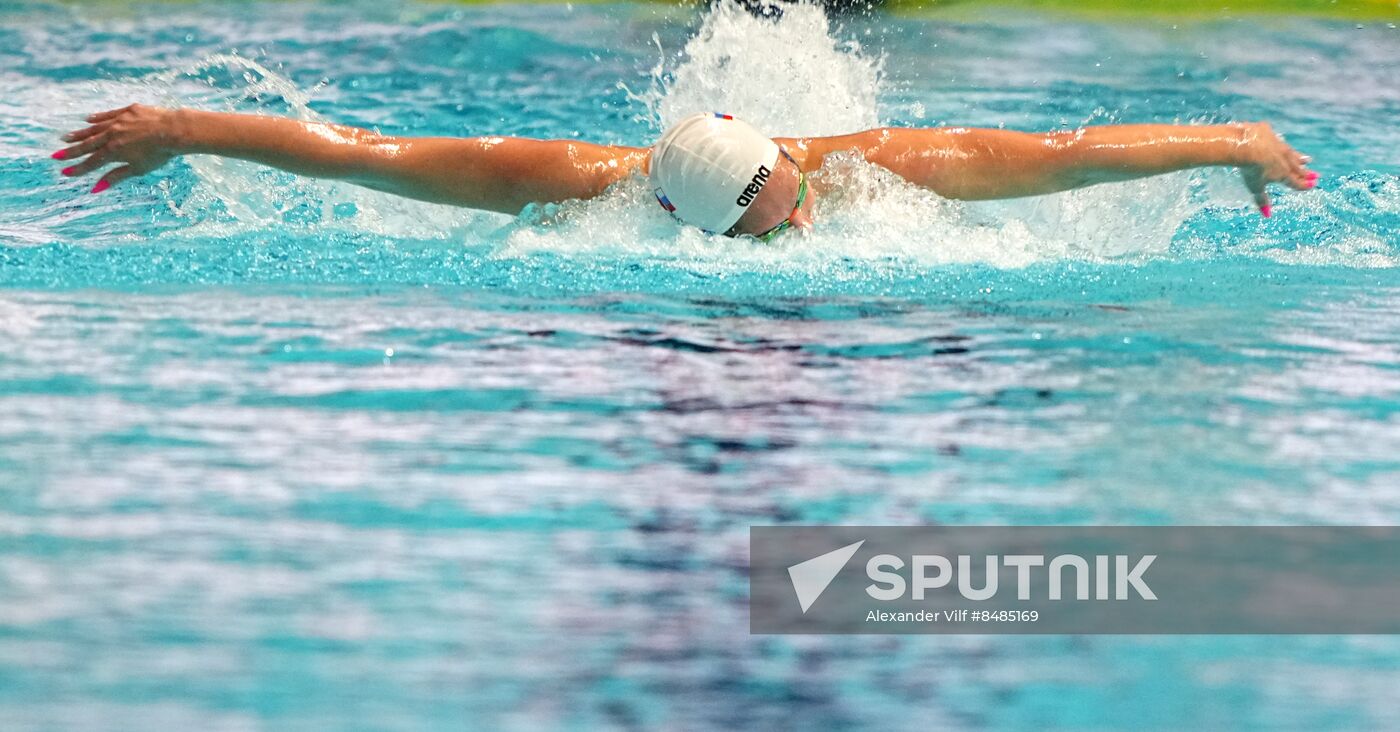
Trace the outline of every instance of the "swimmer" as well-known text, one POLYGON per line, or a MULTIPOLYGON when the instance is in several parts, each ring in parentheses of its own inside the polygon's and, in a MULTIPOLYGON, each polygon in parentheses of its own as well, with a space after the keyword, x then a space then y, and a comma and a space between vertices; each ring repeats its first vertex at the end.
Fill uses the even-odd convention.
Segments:
POLYGON ((738 118, 718 113, 697 113, 675 124, 650 148, 509 137, 429 138, 387 136, 361 128, 264 116, 133 105, 88 116, 89 126, 62 136, 71 146, 52 154, 54 159, 79 162, 61 170, 64 176, 83 176, 113 164, 90 190, 96 194, 129 179, 154 172, 179 154, 209 154, 246 160, 306 176, 335 179, 415 199, 517 215, 528 204, 593 198, 632 174, 648 175, 657 203, 682 222, 712 233, 769 241, 788 229, 810 229, 814 204, 826 191, 813 175, 831 154, 847 150, 945 198, 975 200, 1026 197, 1202 167, 1236 168, 1263 217, 1271 216, 1270 183, 1305 191, 1316 186, 1318 175, 1306 169, 1310 159, 1291 148, 1265 122, 1212 125, 1109 125, 1045 133, 969 128, 880 128, 829 137, 769 138, 738 118))

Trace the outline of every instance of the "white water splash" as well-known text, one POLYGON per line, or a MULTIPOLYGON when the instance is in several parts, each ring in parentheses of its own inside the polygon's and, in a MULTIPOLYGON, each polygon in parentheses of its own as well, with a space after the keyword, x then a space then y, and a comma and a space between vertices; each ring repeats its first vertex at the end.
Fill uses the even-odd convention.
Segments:
MULTIPOLYGON (((787 236, 770 246, 706 236, 670 222, 649 200, 642 183, 624 183, 598 201, 567 204, 536 220, 548 223, 517 228, 506 239, 500 253, 508 257, 542 249, 581 254, 608 251, 675 260, 696 270, 750 269, 757 266, 806 267, 839 259, 910 260, 927 263, 983 263, 1013 268, 1051 259, 1076 258, 1103 260, 1166 252, 1175 230, 1202 205, 1190 199, 1187 174, 1097 187, 1068 193, 1004 202, 966 203, 945 200, 851 154, 831 156, 820 174, 844 194, 817 202, 818 226, 805 237, 787 236)), ((658 129, 699 110, 732 112, 773 136, 842 134, 880 126, 878 99, 882 89, 882 58, 869 56, 856 41, 841 41, 820 7, 806 3, 789 6, 778 20, 754 17, 732 2, 713 5, 682 52, 664 57, 652 73, 653 87, 632 98, 645 105, 658 129)))
POLYGON ((664 60, 655 70, 652 89, 637 98, 646 105, 660 130, 699 110, 723 111, 740 117, 772 136, 833 135, 878 126, 877 95, 881 87, 881 59, 866 55, 856 40, 837 40, 821 7, 809 3, 787 5, 779 21, 755 18, 733 1, 714 4, 697 31, 676 59, 680 62, 668 69, 664 60))

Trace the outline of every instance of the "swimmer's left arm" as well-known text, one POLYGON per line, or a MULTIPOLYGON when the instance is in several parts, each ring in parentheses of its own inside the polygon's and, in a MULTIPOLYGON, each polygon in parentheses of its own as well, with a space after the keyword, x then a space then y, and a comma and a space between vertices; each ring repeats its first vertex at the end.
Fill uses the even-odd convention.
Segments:
POLYGON ((1315 185, 1316 176, 1305 169, 1308 159, 1283 142, 1266 123, 1225 125, 1131 125, 1091 127, 1070 131, 1038 134, 995 129, 955 128, 915 129, 878 129, 837 138, 821 138, 811 141, 827 151, 856 148, 869 160, 946 197, 970 200, 1008 198, 1045 194, 1107 182, 1127 180, 1198 167, 1225 166, 1238 168, 1257 205, 1268 216, 1270 202, 1265 185, 1279 182, 1301 191, 1315 185))

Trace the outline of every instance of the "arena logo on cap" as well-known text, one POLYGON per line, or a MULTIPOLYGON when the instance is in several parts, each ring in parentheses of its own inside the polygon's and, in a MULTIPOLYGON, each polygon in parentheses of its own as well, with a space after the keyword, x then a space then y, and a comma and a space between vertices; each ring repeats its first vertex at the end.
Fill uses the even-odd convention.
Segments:
POLYGON ((737 204, 746 207, 752 202, 757 193, 761 191, 770 176, 771 172, 766 166, 760 165, 757 172, 741 194, 736 200, 737 204))

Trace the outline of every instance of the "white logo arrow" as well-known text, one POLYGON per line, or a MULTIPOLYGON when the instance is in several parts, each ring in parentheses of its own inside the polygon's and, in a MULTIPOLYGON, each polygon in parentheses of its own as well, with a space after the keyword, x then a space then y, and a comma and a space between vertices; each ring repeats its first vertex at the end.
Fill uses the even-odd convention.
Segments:
POLYGON ((803 614, 811 607, 864 542, 863 540, 788 567, 788 571, 803 614))

